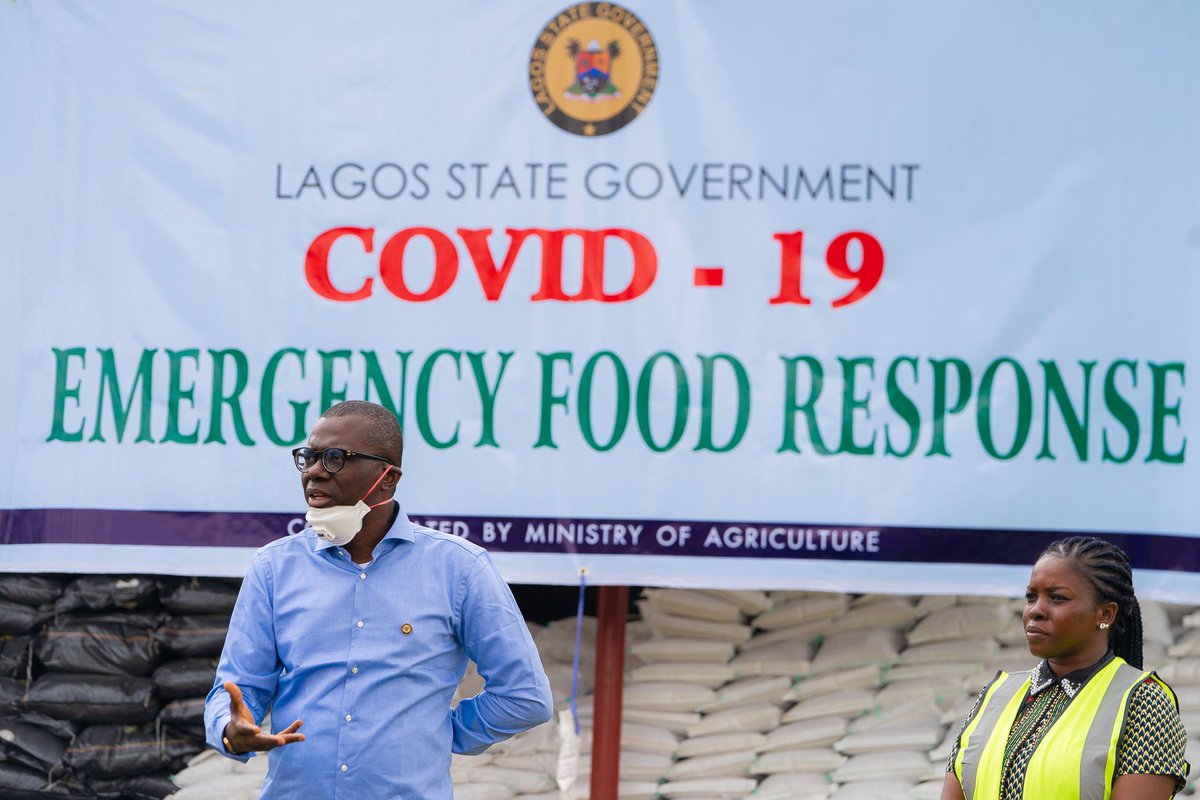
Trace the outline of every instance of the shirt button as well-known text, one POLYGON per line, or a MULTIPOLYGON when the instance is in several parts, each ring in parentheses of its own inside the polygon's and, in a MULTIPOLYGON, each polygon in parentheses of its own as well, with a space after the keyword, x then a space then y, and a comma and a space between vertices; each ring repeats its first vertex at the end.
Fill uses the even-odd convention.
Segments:
POLYGON ((358 666, 353 666, 351 669, 352 674, 357 674, 359 670, 358 666))
POLYGON ((345 715, 345 720, 348 722, 352 720, 352 715, 348 714, 345 715))
POLYGON ((367 576, 368 575, 364 572, 359 574, 359 578, 360 576, 360 580, 365 580, 367 576))
POLYGON ((356 626, 360 628, 364 627, 364 621, 360 620, 356 622, 356 626))
POLYGON ((348 765, 343 763, 340 767, 340 772, 344 772, 348 771, 348 765))

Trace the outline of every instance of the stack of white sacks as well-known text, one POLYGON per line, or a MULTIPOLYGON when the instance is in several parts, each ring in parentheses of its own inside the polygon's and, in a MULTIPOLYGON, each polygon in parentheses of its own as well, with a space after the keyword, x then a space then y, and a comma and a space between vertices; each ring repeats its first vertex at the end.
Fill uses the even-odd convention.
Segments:
MULTIPOLYGON (((786 800, 882 800, 939 798, 945 762, 961 722, 982 686, 1000 669, 1015 670, 1033 667, 1019 620, 1023 600, 943 596, 912 597, 829 593, 646 589, 638 603, 642 620, 628 623, 619 792, 622 800, 786 800)), ((560 713, 558 720, 495 746, 481 756, 454 756, 455 800, 587 800, 589 787, 596 620, 585 617, 578 681, 581 734, 577 738, 569 711, 576 620, 572 617, 532 628, 560 713)), ((1189 761, 1200 762, 1200 609, 1143 603, 1146 666, 1156 669, 1178 692, 1189 741, 1189 761)), ((221 780, 225 788, 250 791, 254 775, 241 767, 224 769, 207 754, 175 779, 188 789, 174 796, 201 799, 203 779, 221 780)), ((482 680, 472 667, 459 688, 458 697, 472 696, 482 688, 482 680)))

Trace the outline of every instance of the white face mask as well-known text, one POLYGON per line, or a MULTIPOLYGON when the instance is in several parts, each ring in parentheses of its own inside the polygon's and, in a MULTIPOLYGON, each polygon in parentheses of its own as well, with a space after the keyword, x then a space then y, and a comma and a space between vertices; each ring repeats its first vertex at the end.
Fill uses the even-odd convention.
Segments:
POLYGON ((365 502, 366 497, 370 495, 391 469, 384 471, 363 497, 353 506, 343 505, 324 508, 309 508, 306 514, 306 519, 317 535, 321 538, 338 546, 343 546, 351 542, 361 529, 363 520, 372 508, 391 502, 389 498, 369 507, 365 502))

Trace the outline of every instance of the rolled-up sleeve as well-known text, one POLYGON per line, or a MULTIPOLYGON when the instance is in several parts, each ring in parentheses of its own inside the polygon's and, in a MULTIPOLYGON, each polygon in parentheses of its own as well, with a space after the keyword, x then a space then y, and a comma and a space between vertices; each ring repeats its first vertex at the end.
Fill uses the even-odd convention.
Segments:
POLYGON ((231 681, 240 688, 244 701, 258 723, 262 721, 274 695, 280 672, 280 665, 277 653, 273 620, 273 605, 270 566, 260 550, 254 559, 243 583, 234 609, 220 659, 213 688, 207 696, 205 706, 206 743, 222 754, 245 762, 254 754, 235 755, 228 752, 222 744, 222 734, 231 718, 229 693, 223 687, 224 682, 231 681))
POLYGON ((552 694, 534 643, 511 592, 487 554, 479 555, 465 586, 460 615, 459 635, 468 656, 474 660, 485 683, 484 691, 475 697, 463 700, 452 712, 453 753, 478 754, 493 744, 549 720, 553 714, 552 694))

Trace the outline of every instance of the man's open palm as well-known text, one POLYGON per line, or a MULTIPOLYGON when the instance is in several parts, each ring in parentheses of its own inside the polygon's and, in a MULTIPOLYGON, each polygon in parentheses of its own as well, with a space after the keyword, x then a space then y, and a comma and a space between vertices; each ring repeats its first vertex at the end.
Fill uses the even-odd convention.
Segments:
POLYGON ((230 696, 230 710, 232 717, 225 729, 224 734, 232 751, 239 754, 254 751, 268 751, 277 747, 305 740, 305 736, 297 732, 302 724, 302 720, 296 720, 284 730, 277 734, 264 734, 256 723, 250 711, 243 700, 240 689, 234 682, 224 682, 224 687, 230 696))

